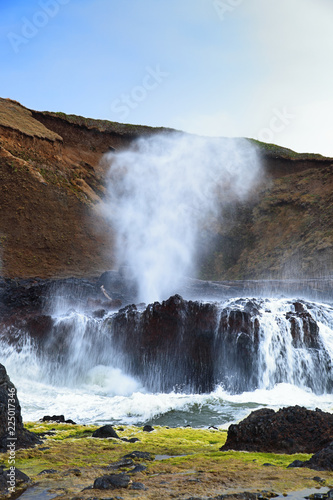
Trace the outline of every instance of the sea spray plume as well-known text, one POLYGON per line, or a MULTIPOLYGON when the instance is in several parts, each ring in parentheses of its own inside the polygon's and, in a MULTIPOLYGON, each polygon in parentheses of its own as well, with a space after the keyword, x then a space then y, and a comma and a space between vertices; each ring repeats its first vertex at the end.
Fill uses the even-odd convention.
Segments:
POLYGON ((234 198, 243 199, 248 193, 258 176, 259 163, 255 149, 246 139, 205 138, 176 132, 165 134, 161 134, 139 139, 126 150, 107 156, 110 166, 108 187, 109 199, 107 211, 117 235, 117 255, 119 265, 127 265, 138 286, 138 300, 148 302, 164 299, 176 291, 182 277, 193 274, 198 240, 200 236, 200 229, 206 220, 213 216, 217 216, 223 202, 234 198))

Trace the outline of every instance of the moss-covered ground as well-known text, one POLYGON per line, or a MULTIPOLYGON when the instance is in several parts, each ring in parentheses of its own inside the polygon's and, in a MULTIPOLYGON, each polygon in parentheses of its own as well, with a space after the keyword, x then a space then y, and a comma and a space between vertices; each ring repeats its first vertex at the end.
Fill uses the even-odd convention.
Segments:
MULTIPOLYGON (((151 499, 170 498, 206 498, 229 493, 244 491, 260 492, 264 490, 276 493, 286 493, 293 490, 333 485, 333 473, 325 472, 319 473, 322 481, 318 482, 318 473, 305 468, 298 469, 286 467, 294 460, 306 460, 310 455, 281 455, 268 453, 222 452, 218 450, 226 439, 226 431, 213 429, 174 428, 156 427, 154 431, 149 433, 136 426, 114 427, 120 437, 129 439, 134 437, 140 440, 132 444, 115 438, 101 439, 90 437, 97 427, 77 425, 48 423, 30 423, 25 426, 34 433, 46 433, 43 443, 35 448, 18 450, 16 454, 16 467, 30 476, 33 482, 31 488, 52 491, 57 499, 62 500, 96 498, 100 499, 113 498, 114 493, 124 499, 133 498, 151 499), (147 489, 143 491, 137 491, 130 488, 112 491, 84 489, 92 486, 95 478, 107 474, 129 472, 132 481, 143 483, 147 489), (144 464, 148 469, 135 474, 130 473, 134 466, 123 467, 114 471, 108 466, 134 450, 150 452, 155 460, 133 460, 136 463, 144 464)), ((2 460, 5 464, 6 458, 5 454, 2 460)))

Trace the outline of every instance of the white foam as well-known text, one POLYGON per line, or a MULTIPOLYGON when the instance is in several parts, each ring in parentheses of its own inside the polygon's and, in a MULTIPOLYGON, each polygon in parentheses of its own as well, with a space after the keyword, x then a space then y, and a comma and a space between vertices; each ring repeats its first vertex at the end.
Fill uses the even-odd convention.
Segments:
MULTIPOLYGON (((127 265, 138 286, 138 301, 149 302, 165 299, 176 291, 183 276, 193 274, 199 235, 206 220, 217 215, 223 203, 238 198, 244 198, 258 178, 260 166, 254 146, 246 140, 238 139, 205 138, 178 133, 171 133, 139 139, 128 150, 106 156, 110 163, 109 202, 105 214, 110 217, 117 234, 118 248, 118 263, 127 265)), ((206 238, 205 245, 209 244, 206 238)))

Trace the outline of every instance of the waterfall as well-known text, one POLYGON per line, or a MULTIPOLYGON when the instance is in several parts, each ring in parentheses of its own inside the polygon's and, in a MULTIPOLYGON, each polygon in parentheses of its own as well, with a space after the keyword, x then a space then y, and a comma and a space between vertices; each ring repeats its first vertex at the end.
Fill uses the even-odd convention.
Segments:
POLYGON ((142 310, 130 306, 119 312, 97 317, 90 313, 73 310, 53 317, 50 331, 40 339, 31 337, 27 332, 16 332, 16 339, 3 330, 1 337, 2 361, 11 373, 22 373, 23 368, 32 380, 42 380, 54 386, 80 387, 87 384, 108 386, 111 394, 125 393, 143 386, 150 392, 208 393, 220 386, 230 393, 238 393, 260 389, 270 390, 278 383, 285 383, 310 390, 317 394, 330 393, 333 387, 332 361, 333 357, 333 308, 326 304, 286 299, 231 299, 218 303, 185 301, 178 295, 161 304, 155 303, 142 310), (119 384, 120 379, 127 390, 122 391, 119 384))

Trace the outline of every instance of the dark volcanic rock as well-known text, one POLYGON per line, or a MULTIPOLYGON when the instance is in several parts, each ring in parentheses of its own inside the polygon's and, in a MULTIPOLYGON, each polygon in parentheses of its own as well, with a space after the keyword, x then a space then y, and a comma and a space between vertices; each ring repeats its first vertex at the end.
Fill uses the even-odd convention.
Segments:
POLYGON ((300 302, 294 302, 295 312, 289 312, 285 315, 290 322, 291 326, 291 334, 293 339, 293 343, 294 347, 301 347, 306 346, 306 347, 318 349, 320 345, 319 340, 319 328, 317 324, 310 314, 305 310, 303 304, 300 302), (302 329, 300 326, 300 321, 301 319, 302 329))
POLYGON ((17 396, 15 387, 8 377, 5 367, 0 364, 0 452, 13 451, 14 455, 17 448, 29 448, 42 441, 37 436, 24 428, 21 413, 21 408, 17 396))
POLYGON ((55 415, 51 416, 47 415, 40 420, 43 422, 49 422, 66 423, 76 425, 76 424, 73 420, 69 419, 65 420, 65 419, 64 415, 55 415))
POLYGON ((123 467, 128 467, 134 465, 134 463, 132 459, 129 459, 123 458, 116 462, 114 462, 112 463, 107 466, 108 469, 116 470, 123 467))
POLYGON ((122 474, 111 474, 109 475, 105 475, 98 478, 94 481, 93 489, 110 489, 127 488, 130 482, 130 478, 128 475, 122 474))
MULTIPOLYGON (((192 391, 201 393, 210 392, 220 383, 227 391, 240 392, 256 389, 260 382, 262 363, 260 356, 260 311, 264 305, 261 299, 239 299, 229 302, 222 310, 217 303, 206 303, 184 300, 180 295, 174 295, 165 301, 148 305, 145 311, 140 311, 134 304, 123 308, 106 323, 109 327, 115 348, 123 355, 124 367, 128 373, 138 378, 149 390, 167 392, 174 390, 192 391)), ((320 351, 318 326, 301 302, 293 304, 296 310, 287 314, 294 348, 306 349, 314 366, 329 372, 331 368, 330 356, 320 351)), ((316 377, 311 370, 307 371, 305 366, 304 375, 308 386, 317 393, 331 390, 331 377, 316 377)), ((284 382, 284 373, 277 371, 275 383, 284 382)))
MULTIPOLYGON (((50 373, 54 370, 63 376, 72 362, 76 317, 69 308, 77 308, 78 304, 94 318, 100 318, 99 325, 104 336, 96 336, 96 320, 92 319, 87 322, 85 329, 85 345, 92 343, 102 359, 108 334, 113 351, 120 357, 123 372, 136 378, 151 392, 179 391, 201 393, 210 393, 219 384, 232 393, 255 390, 260 384, 264 365, 260 351, 260 327, 263 299, 231 299, 223 308, 217 303, 184 300, 180 295, 174 295, 164 302, 150 304, 143 310, 143 306, 128 305, 112 315, 104 314, 118 298, 105 302, 105 297, 120 297, 125 304, 131 296, 131 280, 114 271, 109 271, 94 281, 73 279, 59 280, 23 280, 2 284, 3 300, 0 304, 0 317, 3 312, 0 336, 7 343, 23 343, 28 340, 39 358, 50 361, 50 373), (63 298, 68 306, 68 315, 60 320, 52 318, 51 302, 63 298)), ((291 303, 291 311, 285 315, 289 323, 293 349, 305 350, 311 363, 302 362, 302 382, 318 394, 333 390, 331 362, 330 356, 320 341, 318 326, 303 301, 291 303)), ((272 383, 284 382, 287 377, 284 360, 289 355, 283 347, 281 351, 281 363, 274 372, 272 383)), ((77 363, 77 377, 84 375, 87 366, 77 363)), ((101 364, 109 363, 105 356, 101 364)))
POLYGON ((134 301, 137 295, 137 287, 133 279, 129 278, 129 271, 123 268, 119 271, 107 271, 102 274, 98 280, 96 286, 100 288, 103 287, 109 297, 113 301, 125 300, 125 302, 134 301))
POLYGON ((12 468, 7 469, 0 465, 0 492, 5 493, 8 491, 11 493, 15 492, 17 487, 21 486, 25 483, 27 484, 31 482, 30 478, 25 474, 21 471, 15 467, 10 467, 12 468))
POLYGON ((138 451, 134 451, 128 454, 123 457, 125 459, 137 459, 150 460, 154 460, 154 454, 153 456, 150 452, 138 451))
POLYGON ((106 425, 97 429, 92 435, 92 437, 99 438, 106 438, 110 437, 120 439, 120 438, 115 431, 111 425, 106 425))
POLYGON ((146 469, 147 471, 147 466, 146 466, 139 464, 137 465, 136 465, 133 469, 129 471, 132 475, 133 474, 145 471, 146 469))
POLYGON ((143 427, 143 431, 146 432, 150 432, 154 431, 154 428, 150 425, 146 425, 143 427))
POLYGON ((130 487, 131 490, 139 490, 146 491, 148 489, 143 483, 137 482, 132 482, 131 486, 130 487))
POLYGON ((333 414, 316 410, 317 411, 308 410, 303 407, 296 406, 292 407, 284 408, 276 412, 271 409, 262 409, 254 411, 245 419, 238 424, 229 426, 227 441, 220 449, 221 451, 232 450, 236 450, 279 453, 315 453, 333 441, 333 414))
POLYGON ((295 460, 286 467, 288 468, 297 468, 302 467, 304 462, 300 460, 295 460))
POLYGON ((149 390, 169 391, 175 388, 180 389, 189 388, 198 392, 210 392, 214 386, 214 365, 212 359, 217 321, 217 309, 215 305, 183 300, 178 294, 161 303, 150 304, 141 314, 134 305, 121 310, 112 320, 113 341, 119 350, 124 353, 127 363, 127 368, 130 373, 141 378, 149 390))
POLYGON ((319 471, 333 471, 333 441, 330 444, 321 450, 316 453, 307 461, 303 462, 302 467, 305 467, 319 471))

